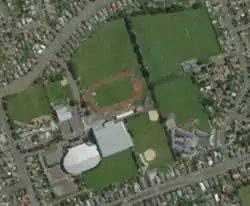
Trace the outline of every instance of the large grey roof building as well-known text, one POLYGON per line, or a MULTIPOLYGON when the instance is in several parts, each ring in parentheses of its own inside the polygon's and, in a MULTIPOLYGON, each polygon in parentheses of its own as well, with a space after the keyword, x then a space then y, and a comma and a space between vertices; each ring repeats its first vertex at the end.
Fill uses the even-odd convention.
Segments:
POLYGON ((125 150, 133 146, 133 142, 129 133, 128 133, 126 128, 123 122, 118 122, 110 121, 98 127, 94 127, 93 130, 99 149, 103 157, 106 157, 125 150))

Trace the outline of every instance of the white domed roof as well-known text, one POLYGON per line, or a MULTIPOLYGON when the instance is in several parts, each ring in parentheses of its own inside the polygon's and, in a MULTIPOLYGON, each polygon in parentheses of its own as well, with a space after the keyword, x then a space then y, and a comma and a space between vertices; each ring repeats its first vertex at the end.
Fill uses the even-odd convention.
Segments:
POLYGON ((64 158, 63 163, 64 168, 68 173, 73 174, 79 174, 83 172, 91 169, 97 166, 99 163, 101 159, 101 158, 96 145, 91 145, 91 146, 84 144, 82 144, 75 147, 69 149, 68 152, 64 158))

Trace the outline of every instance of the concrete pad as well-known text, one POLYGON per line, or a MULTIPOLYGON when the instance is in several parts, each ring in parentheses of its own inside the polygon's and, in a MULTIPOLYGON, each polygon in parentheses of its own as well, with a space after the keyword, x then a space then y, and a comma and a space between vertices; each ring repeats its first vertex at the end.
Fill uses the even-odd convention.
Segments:
POLYGON ((149 149, 145 151, 143 155, 146 161, 149 162, 154 160, 156 156, 156 154, 154 150, 153 149, 149 149))
POLYGON ((148 112, 149 118, 151 121, 158 121, 159 117, 159 115, 157 111, 156 110, 152 110, 148 112))

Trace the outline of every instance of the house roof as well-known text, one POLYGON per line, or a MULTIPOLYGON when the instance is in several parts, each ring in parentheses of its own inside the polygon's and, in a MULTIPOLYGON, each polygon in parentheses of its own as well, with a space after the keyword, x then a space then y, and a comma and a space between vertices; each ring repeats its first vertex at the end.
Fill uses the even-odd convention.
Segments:
POLYGON ((126 128, 123 122, 119 122, 115 123, 114 121, 111 121, 106 123, 101 127, 96 127, 93 131, 96 138, 97 143, 102 155, 102 156, 106 157, 125 150, 133 146, 133 142, 129 133, 128 133, 126 128))
POLYGON ((96 145, 92 145, 82 144, 75 147, 69 149, 68 152, 64 158, 63 163, 64 168, 68 173, 73 174, 80 174, 80 173, 91 169, 98 165, 101 159, 96 145))

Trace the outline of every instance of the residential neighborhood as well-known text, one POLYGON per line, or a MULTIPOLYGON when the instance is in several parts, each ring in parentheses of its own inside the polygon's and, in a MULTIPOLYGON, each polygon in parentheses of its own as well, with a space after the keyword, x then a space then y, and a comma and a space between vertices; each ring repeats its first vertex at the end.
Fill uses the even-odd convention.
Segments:
POLYGON ((178 0, 174 1, 162 0, 116 0, 22 1, 0 0, 0 118, 0 162, 1 166, 0 205, 16 206, 147 206, 250 206, 250 94, 249 83, 250 61, 250 5, 248 1, 208 0, 178 0))

